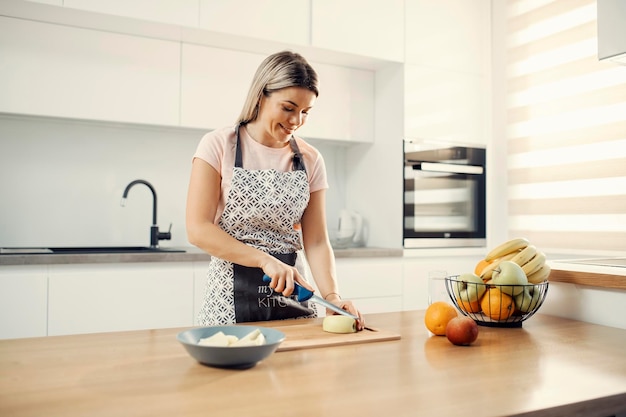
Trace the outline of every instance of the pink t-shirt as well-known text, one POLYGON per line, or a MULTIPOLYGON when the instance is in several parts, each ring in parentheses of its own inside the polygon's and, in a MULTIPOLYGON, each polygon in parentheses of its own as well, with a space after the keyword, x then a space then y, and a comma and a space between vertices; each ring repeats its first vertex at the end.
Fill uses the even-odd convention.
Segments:
MULTIPOLYGON (((221 174, 221 195, 216 214, 215 223, 217 223, 224 209, 227 196, 230 189, 235 159, 235 149, 236 139, 235 128, 228 127, 215 130, 204 135, 197 148, 193 158, 199 158, 205 161, 221 174)), ((290 146, 278 148, 272 148, 260 144, 250 137, 246 129, 240 128, 240 138, 244 169, 255 170, 274 169, 281 172, 292 171, 293 153, 290 146)), ((309 189, 311 193, 328 188, 327 176, 323 158, 318 150, 297 136, 296 142, 303 157, 309 183, 309 189)))

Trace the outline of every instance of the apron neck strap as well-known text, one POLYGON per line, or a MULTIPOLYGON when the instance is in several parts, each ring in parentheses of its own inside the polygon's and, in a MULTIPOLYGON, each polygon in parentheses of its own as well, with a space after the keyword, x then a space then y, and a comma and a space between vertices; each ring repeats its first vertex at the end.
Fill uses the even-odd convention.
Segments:
MULTIPOLYGON (((294 171, 299 170, 306 171, 303 158, 295 139, 292 134, 289 142, 291 150, 294 154, 292 163, 294 171)), ((236 130, 236 142, 235 167, 239 168, 243 168, 243 161, 241 148, 240 133, 240 128, 245 125, 241 123, 237 125, 236 130)))
POLYGON ((290 145, 291 149, 294 154, 292 161, 294 171, 300 170, 306 172, 306 170, 302 153, 300 151, 295 139, 292 134, 290 141, 290 145))
POLYGON ((236 127, 235 129, 236 133, 236 141, 235 148, 236 152, 235 157, 235 167, 239 168, 243 168, 242 157, 242 155, 240 143, 240 128, 245 125, 243 123, 239 123, 236 127))

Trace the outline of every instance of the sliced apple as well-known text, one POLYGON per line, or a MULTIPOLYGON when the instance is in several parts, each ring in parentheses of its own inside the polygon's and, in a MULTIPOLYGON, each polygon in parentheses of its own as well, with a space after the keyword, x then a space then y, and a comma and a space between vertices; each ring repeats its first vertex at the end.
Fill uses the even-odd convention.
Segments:
POLYGON ((334 333, 354 333, 357 331, 356 324, 356 320, 346 316, 340 315, 331 315, 325 317, 323 321, 323 331, 334 333))

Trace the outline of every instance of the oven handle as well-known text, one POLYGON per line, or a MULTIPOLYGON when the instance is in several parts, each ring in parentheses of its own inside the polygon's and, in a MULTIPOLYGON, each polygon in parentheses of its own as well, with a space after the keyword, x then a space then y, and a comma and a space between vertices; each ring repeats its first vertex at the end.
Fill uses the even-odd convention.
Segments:
POLYGON ((422 162, 413 166, 413 168, 418 170, 434 172, 452 173, 461 174, 469 174, 480 175, 484 173, 484 168, 481 166, 469 165, 465 165, 442 163, 426 162, 422 162))

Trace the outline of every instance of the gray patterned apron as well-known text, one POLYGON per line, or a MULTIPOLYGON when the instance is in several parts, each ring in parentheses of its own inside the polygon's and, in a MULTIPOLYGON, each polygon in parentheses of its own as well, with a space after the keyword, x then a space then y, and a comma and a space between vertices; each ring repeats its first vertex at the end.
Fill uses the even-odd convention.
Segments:
MULTIPOLYGON (((244 170, 239 132, 241 126, 236 127, 236 152, 231 186, 223 212, 218 223, 221 228, 239 241, 263 251, 292 266, 296 264, 296 251, 302 249, 300 236, 294 225, 299 223, 310 198, 308 180, 302 156, 294 138, 290 138, 290 146, 293 153, 293 171, 280 172, 273 169, 265 170, 244 170)), ((274 320, 302 317, 316 317, 316 310, 306 302, 300 303, 293 297, 286 297, 276 293, 262 280, 263 272, 260 268, 247 267, 212 257, 209 265, 204 301, 198 317, 199 325, 220 325, 244 322, 274 320)))

